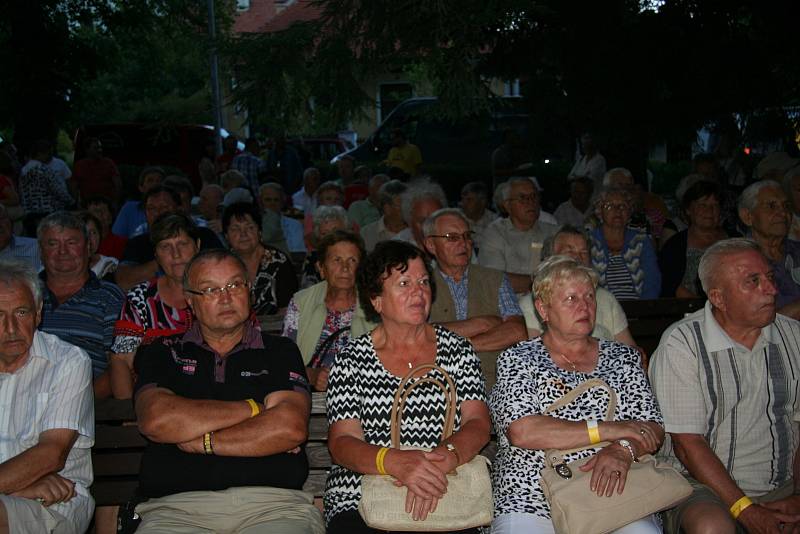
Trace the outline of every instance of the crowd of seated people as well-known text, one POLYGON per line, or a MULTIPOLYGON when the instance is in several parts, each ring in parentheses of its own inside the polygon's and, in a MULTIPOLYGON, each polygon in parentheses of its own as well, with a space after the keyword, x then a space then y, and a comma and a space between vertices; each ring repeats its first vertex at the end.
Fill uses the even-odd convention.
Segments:
POLYGON ((655 453, 687 475, 694 495, 660 519, 649 515, 617 532, 706 532, 710 525, 767 533, 800 526, 800 500, 794 487, 800 432, 793 420, 800 378, 800 242, 791 239, 799 161, 743 188, 735 206, 736 230, 726 227, 726 182, 694 172, 677 189, 680 212, 671 218, 662 199, 642 189, 627 168, 598 171, 596 149, 564 179, 571 196, 552 216, 543 210, 547 197, 535 177, 510 175, 491 191, 483 181, 463 185, 458 206, 431 176, 418 175, 395 180, 345 158, 326 182, 314 166, 292 174, 291 184, 274 182, 251 139, 247 150, 207 166, 198 203, 190 180, 149 166, 138 177, 139 200, 126 202, 117 213, 118 176, 108 196, 55 182, 47 144, 39 143, 20 187, 24 207, 35 197, 17 235, 8 207, 0 202, 0 410, 15 414, 1 421, 0 434, 17 440, 12 448, 0 439, 0 530, 29 532, 19 524, 52 525, 55 532, 84 532, 92 507, 86 456, 93 437, 91 398, 134 399, 140 428, 148 443, 141 473, 140 532, 278 528, 285 532, 375 532, 358 515, 361 474, 390 474, 408 491, 408 514, 423 524, 446 492, 447 474, 479 453, 495 430, 499 447, 493 473, 495 509, 493 532, 553 532, 549 508, 537 482, 546 448, 570 449, 609 440, 608 447, 587 449, 570 459, 592 458, 599 496, 622 491, 632 460, 655 453), (449 371, 458 389, 455 434, 441 442, 438 410, 409 404, 417 416, 404 446, 433 448, 432 453, 392 448, 386 420, 396 386, 410 368, 433 361, 449 371), (707 297, 706 307, 668 329, 654 355, 636 345, 620 301, 707 297), (309 466, 300 447, 306 439, 311 391, 326 392, 331 462, 321 516, 302 488, 309 466), (589 377, 603 378, 620 398, 614 421, 602 421, 605 404, 594 396, 580 399, 575 410, 544 416, 548 404, 589 377), (36 470, 19 467, 40 461, 36 470))

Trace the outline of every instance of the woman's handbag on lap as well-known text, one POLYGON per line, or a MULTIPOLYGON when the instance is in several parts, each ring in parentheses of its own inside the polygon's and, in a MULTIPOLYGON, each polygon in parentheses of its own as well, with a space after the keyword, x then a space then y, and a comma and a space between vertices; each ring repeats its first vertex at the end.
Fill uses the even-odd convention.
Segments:
MULTIPOLYGON (((589 461, 591 457, 566 464, 564 457, 575 452, 609 445, 608 441, 592 445, 569 450, 546 450, 546 467, 542 470, 539 483, 549 503, 553 525, 557 534, 605 534, 649 515, 675 506, 687 498, 692 492, 692 488, 682 475, 672 467, 657 461, 652 455, 644 455, 630 466, 622 495, 615 492, 611 497, 599 496, 590 490, 591 471, 585 472, 578 469, 589 461)), ((581 394, 594 387, 605 388, 610 396, 605 421, 613 420, 617 400, 615 392, 601 379, 590 379, 572 390, 545 410, 545 415, 572 402, 581 394)))
MULTIPOLYGON (((447 492, 438 503, 435 512, 429 514, 424 521, 414 521, 411 515, 404 510, 408 488, 395 486, 393 477, 386 475, 366 475, 362 477, 361 490, 362 496, 359 505, 359 513, 369 527, 385 530, 414 531, 453 531, 491 524, 493 512, 492 489, 488 467, 489 461, 481 455, 476 455, 471 461, 457 467, 455 473, 447 473, 447 492)), ((456 390, 451 378, 445 370, 433 364, 423 364, 410 371, 401 381, 395 394, 391 415, 391 436, 393 448, 400 448, 400 430, 403 410, 407 398, 414 389, 423 384, 432 383, 444 391, 447 404, 442 442, 453 434, 456 409, 456 390), (434 377, 426 375, 417 379, 411 378, 422 369, 434 369, 442 375, 447 385, 434 377)))

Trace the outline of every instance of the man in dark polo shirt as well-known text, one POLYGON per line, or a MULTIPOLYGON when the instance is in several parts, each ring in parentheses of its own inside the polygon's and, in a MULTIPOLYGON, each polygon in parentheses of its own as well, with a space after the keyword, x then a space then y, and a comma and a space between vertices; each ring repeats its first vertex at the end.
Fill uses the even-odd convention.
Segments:
MULTIPOLYGON (((135 285, 155 277, 159 269, 155 256, 154 250, 149 231, 131 238, 127 241, 123 256, 118 268, 115 279, 118 285, 126 291, 135 285)), ((149 229, 158 218, 166 213, 178 213, 182 202, 179 195, 174 189, 162 185, 158 185, 148 190, 141 201, 149 229)), ((224 247, 212 229, 198 227, 201 250, 224 247)))
POLYGON ((138 376, 134 397, 139 427, 149 442, 140 467, 140 495, 149 499, 135 508, 143 521, 136 532, 194 533, 200 531, 227 532, 324 533, 324 525, 311 495, 300 491, 309 471, 306 456, 298 449, 306 440, 310 404, 309 388, 300 352, 289 339, 263 333, 251 314, 247 269, 240 259, 226 250, 211 250, 199 253, 186 267, 184 279, 185 295, 196 319, 186 334, 158 339, 138 350, 134 364, 138 376))

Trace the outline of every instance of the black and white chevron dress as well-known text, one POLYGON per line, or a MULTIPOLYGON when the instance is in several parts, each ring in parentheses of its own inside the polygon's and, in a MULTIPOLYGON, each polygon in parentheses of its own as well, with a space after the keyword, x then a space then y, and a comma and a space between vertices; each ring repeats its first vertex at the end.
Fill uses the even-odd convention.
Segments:
MULTIPOLYGON (((352 340, 345 349, 337 355, 330 372, 327 396, 327 413, 329 424, 346 419, 360 420, 366 443, 390 447, 390 416, 392 400, 401 379, 387 371, 380 361, 373 346, 370 333, 352 340)), ((465 339, 440 326, 435 326, 437 349, 436 363, 448 372, 456 385, 458 406, 455 425, 456 432, 460 427, 460 403, 467 400, 486 401, 485 384, 479 361, 470 343, 465 339)), ((444 395, 434 385, 426 384, 415 389, 407 401, 401 428, 402 445, 434 448, 440 441, 444 419, 444 395)), ((357 509, 360 498, 361 475, 334 464, 329 472, 324 497, 324 509, 326 521, 343 512, 357 509)))

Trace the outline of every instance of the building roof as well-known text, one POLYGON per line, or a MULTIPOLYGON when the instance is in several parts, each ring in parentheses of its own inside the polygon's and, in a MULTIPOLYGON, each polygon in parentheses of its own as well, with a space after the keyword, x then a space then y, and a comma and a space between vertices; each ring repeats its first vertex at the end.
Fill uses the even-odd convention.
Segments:
POLYGON ((295 22, 315 20, 322 14, 322 8, 311 5, 311 0, 250 0, 250 7, 246 10, 237 13, 233 27, 234 33, 271 33, 285 30, 295 22))

